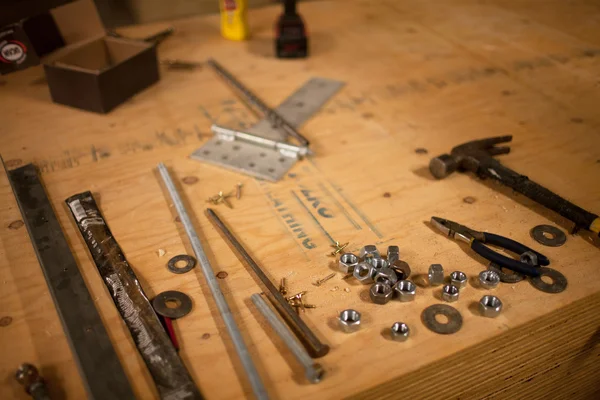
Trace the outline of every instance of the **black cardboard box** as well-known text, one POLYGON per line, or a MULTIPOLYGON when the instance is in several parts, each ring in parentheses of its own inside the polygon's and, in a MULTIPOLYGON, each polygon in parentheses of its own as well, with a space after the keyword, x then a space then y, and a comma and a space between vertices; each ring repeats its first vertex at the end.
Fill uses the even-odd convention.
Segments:
MULTIPOLYGON (((64 45, 41 59, 53 102, 105 114, 131 97, 159 80, 159 72, 156 48, 154 44, 136 40, 107 36, 94 4, 92 0, 77 0, 49 10, 64 45)), ((10 46, 8 54, 14 58, 18 57, 19 49, 10 46)), ((23 67, 37 63, 33 55, 23 67)), ((21 38, 31 46, 30 38, 26 35, 21 38)), ((55 41, 48 41, 48 46, 57 46, 55 41)))

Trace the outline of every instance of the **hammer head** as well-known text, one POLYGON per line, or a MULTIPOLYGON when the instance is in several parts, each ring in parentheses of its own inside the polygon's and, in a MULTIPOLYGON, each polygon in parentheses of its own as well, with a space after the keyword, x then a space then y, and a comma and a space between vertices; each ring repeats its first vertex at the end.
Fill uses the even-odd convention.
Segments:
POLYGON ((464 170, 476 172, 482 159, 502 154, 506 154, 510 152, 510 148, 507 146, 496 147, 497 144, 509 142, 512 140, 512 135, 489 138, 471 141, 457 146, 452 149, 450 154, 443 154, 431 160, 429 166, 430 171, 435 178, 440 179, 444 178, 457 170, 464 170))

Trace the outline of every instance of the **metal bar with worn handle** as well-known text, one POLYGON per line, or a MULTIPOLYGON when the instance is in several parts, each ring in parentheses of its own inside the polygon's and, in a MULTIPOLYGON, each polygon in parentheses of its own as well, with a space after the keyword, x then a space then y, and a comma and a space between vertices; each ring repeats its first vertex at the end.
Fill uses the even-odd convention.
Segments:
POLYGON ((257 399, 268 399, 268 395, 243 339, 240 331, 234 319, 230 309, 216 279, 214 272, 206 255, 194 226, 174 183, 165 165, 161 162, 158 166, 158 170, 161 176, 186 232, 212 295, 239 357, 257 399))
POLYGON ((122 250, 108 226, 91 192, 88 191, 68 197, 65 201, 69 208, 92 257, 97 269, 107 288, 132 337, 135 344, 151 375, 161 398, 166 400, 177 399, 204 399, 184 364, 177 353, 147 297, 134 271, 128 262, 122 250))
POLYGON ((287 301, 258 265, 251 257, 245 249, 212 209, 208 208, 206 212, 209 219, 218 229, 227 241, 232 245, 241 261, 250 267, 262 283, 267 290, 266 295, 282 316, 291 327, 312 357, 318 358, 327 354, 329 350, 329 346, 322 343, 292 308, 287 301))
POLYGON ((547 208, 556 212, 565 218, 575 223, 576 227, 590 230, 600 235, 600 217, 576 205, 555 193, 531 180, 527 176, 522 175, 511 169, 503 165, 498 161, 492 157, 480 158, 480 165, 477 171, 478 175, 494 179, 540 204, 547 208))

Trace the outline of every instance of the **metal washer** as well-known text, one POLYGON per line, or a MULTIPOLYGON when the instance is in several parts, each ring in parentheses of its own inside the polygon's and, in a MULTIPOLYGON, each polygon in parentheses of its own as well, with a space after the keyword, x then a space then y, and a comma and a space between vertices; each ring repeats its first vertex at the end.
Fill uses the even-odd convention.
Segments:
POLYGON ((173 257, 168 261, 167 266, 170 271, 176 274, 182 274, 187 272, 194 268, 196 264, 196 259, 191 256, 183 254, 184 255, 177 255, 173 257), (183 267, 177 267, 176 263, 180 261, 185 261, 186 265, 183 267))
POLYGON ((553 247, 557 247, 561 246, 566 242, 567 238, 563 231, 553 226, 549 225, 538 225, 531 229, 530 233, 531 237, 539 243, 543 245, 553 247), (552 235, 552 238, 548 238, 543 234, 546 233, 552 235))
POLYGON ((457 332, 461 329, 463 321, 461 314, 454 308, 448 305, 442 304, 435 304, 424 309, 421 316, 423 324, 429 329, 438 334, 452 334, 457 332), (444 324, 438 322, 435 317, 439 314, 444 315, 448 318, 448 322, 444 324))
POLYGON ((172 319, 180 318, 188 314, 192 308, 192 302, 190 296, 178 291, 166 291, 157 295, 152 301, 152 305, 154 309, 159 315, 172 319), (178 307, 172 308, 167 306, 167 301, 175 301, 179 303, 178 307))
POLYGON ((532 285, 537 289, 544 292, 549 293, 559 293, 565 290, 568 283, 566 278, 563 274, 556 270, 546 267, 539 268, 540 274, 538 277, 531 277, 529 280, 532 285), (548 284, 542 280, 543 275, 552 278, 552 284, 548 284))

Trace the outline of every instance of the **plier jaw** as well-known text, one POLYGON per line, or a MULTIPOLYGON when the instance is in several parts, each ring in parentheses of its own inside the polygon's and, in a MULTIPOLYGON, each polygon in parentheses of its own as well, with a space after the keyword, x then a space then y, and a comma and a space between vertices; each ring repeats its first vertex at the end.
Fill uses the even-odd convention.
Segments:
POLYGON ((467 243, 471 243, 475 239, 483 240, 483 233, 478 231, 473 230, 465 226, 449 220, 442 218, 433 216, 430 222, 435 228, 439 230, 447 236, 459 240, 463 241, 467 243))

